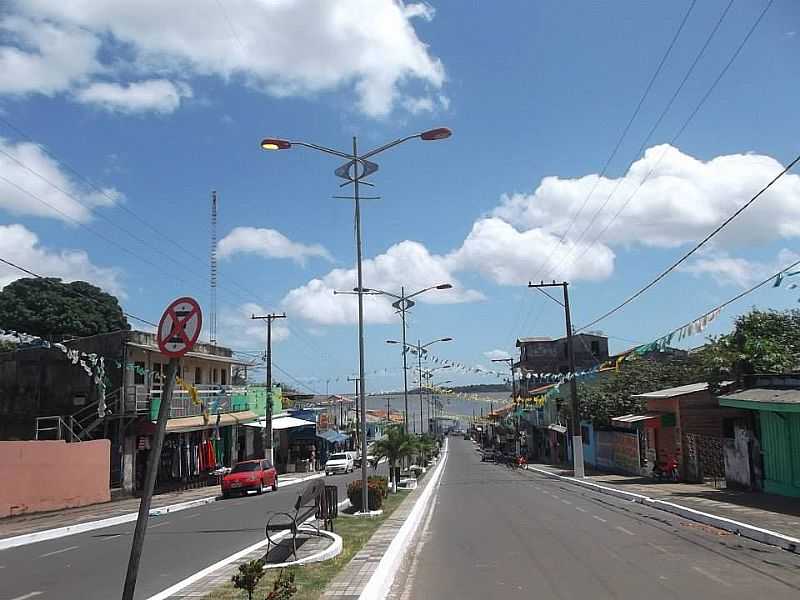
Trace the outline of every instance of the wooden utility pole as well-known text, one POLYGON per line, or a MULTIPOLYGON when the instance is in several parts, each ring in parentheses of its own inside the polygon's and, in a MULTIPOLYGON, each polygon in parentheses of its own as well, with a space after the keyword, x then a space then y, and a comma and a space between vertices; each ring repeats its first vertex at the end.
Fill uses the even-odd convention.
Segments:
POLYGON ((252 315, 250 319, 259 320, 264 320, 267 324, 266 368, 266 396, 265 419, 265 426, 262 432, 262 443, 264 450, 264 457, 274 464, 273 456, 272 431, 273 402, 272 397, 272 353, 271 349, 272 341, 272 320, 286 318, 285 312, 281 314, 271 313, 266 315, 252 315))
POLYGON ((574 474, 576 478, 584 478, 583 447, 580 425, 579 406, 577 389, 573 334, 567 282, 554 282, 548 283, 540 282, 540 284, 529 283, 528 287, 537 289, 564 308, 565 316, 566 338, 569 366, 569 372, 568 377, 570 386, 571 402, 571 420, 574 474), (560 286, 563 290, 563 304, 546 292, 543 288, 560 286))

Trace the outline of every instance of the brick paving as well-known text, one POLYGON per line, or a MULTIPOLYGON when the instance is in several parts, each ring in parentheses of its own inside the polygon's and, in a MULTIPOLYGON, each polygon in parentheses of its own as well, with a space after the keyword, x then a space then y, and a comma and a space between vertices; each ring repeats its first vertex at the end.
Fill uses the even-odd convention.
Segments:
POLYGON ((328 585, 322 597, 327 600, 355 600, 359 597, 389 546, 409 515, 418 497, 430 481, 431 477, 426 477, 423 485, 414 490, 407 496, 390 517, 385 520, 363 547, 328 585))
MULTIPOLYGON (((671 502, 692 509, 735 520, 800 539, 800 503, 797 498, 718 487, 712 485, 675 482, 661 482, 646 477, 606 473, 589 470, 586 479, 598 484, 648 496, 655 499, 671 502)), ((566 476, 571 476, 573 470, 551 465, 532 463, 532 466, 566 476)))
MULTIPOLYGON (((128 497, 110 502, 49 512, 27 514, 0 519, 0 540, 9 537, 114 517, 138 512, 140 502, 139 498, 128 497)), ((208 486, 183 491, 160 494, 153 497, 151 505, 153 509, 194 500, 219 496, 219 486, 208 486)), ((308 472, 300 474, 285 474, 280 476, 281 482, 308 476, 308 472)))

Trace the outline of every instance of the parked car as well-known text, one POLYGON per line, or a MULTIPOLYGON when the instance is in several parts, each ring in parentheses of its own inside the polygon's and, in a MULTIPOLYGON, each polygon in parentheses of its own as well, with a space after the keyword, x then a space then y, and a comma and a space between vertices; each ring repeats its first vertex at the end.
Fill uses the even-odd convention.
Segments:
POLYGON ((482 461, 487 462, 495 462, 498 457, 498 453, 492 449, 488 449, 483 451, 482 457, 482 461))
POLYGON ((269 487, 275 492, 278 488, 278 476, 276 470, 269 460, 261 459, 238 462, 228 474, 223 476, 221 484, 223 497, 227 498, 236 493, 246 493, 253 490, 259 495, 269 487))
POLYGON ((340 473, 348 473, 354 471, 354 461, 350 453, 346 452, 338 452, 330 455, 325 465, 325 471, 326 475, 330 475, 340 473))

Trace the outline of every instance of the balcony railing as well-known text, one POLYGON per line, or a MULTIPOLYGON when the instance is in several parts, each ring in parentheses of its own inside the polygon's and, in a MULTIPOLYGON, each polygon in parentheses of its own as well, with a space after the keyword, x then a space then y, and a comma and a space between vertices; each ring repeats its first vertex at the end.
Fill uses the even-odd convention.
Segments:
MULTIPOLYGON (((188 392, 180 386, 175 386, 170 406, 170 418, 188 417, 202 415, 204 407, 210 414, 236 412, 250 409, 252 402, 248 401, 247 386, 225 386, 213 384, 194 385, 198 392, 197 403, 193 401, 188 392)), ((154 384, 150 390, 150 416, 152 420, 157 419, 161 399, 162 389, 161 384, 154 384)))

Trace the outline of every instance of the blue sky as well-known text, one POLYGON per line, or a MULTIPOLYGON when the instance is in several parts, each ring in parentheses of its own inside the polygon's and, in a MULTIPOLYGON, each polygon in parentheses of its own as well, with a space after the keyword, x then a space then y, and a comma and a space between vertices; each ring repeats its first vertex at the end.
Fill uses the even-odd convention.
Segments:
MULTIPOLYGON (((409 133, 445 124, 455 135, 441 142, 411 141, 380 156, 374 200, 364 202, 365 256, 371 260, 365 285, 396 290, 453 281, 457 289, 431 293, 413 309, 410 339, 456 338, 437 348, 437 356, 488 367, 487 351, 512 351, 517 335, 563 335, 560 308, 524 285, 532 278, 570 279, 575 323, 578 327, 600 315, 665 267, 747 200, 797 154, 800 124, 794 112, 800 92, 800 7, 792 0, 775 0, 735 60, 681 136, 674 138, 768 2, 735 0, 665 118, 648 141, 646 136, 728 5, 728 0, 696 2, 670 55, 602 180, 596 180, 691 3, 471 2, 396 3, 389 0, 262 3, 227 0, 125 3, 36 0, 5 5, 0 20, 0 256, 45 275, 89 279, 119 294, 127 311, 154 321, 172 298, 189 293, 208 306, 209 195, 218 191, 220 248, 219 339, 238 350, 263 347, 263 329, 246 318, 254 310, 285 310, 289 318, 278 327, 275 363, 316 390, 346 391, 350 385, 338 381, 358 369, 353 298, 334 297, 330 289, 354 285, 353 205, 330 197, 339 192, 335 158, 302 149, 267 154, 257 147, 262 136, 273 135, 347 149, 354 134, 365 149, 409 133), (603 233, 603 228, 634 190, 630 203, 603 233)), ((800 177, 788 175, 685 268, 597 327, 612 336, 612 350, 651 340, 692 319, 794 260, 800 228, 800 177)), ((399 352, 383 340, 399 336, 399 323, 385 304, 373 300, 367 307, 367 370, 390 369, 393 375, 372 376, 367 390, 398 388, 399 352)), ((727 331, 734 316, 750 306, 795 307, 798 294, 765 287, 725 311, 709 332, 727 331)), ((491 378, 455 374, 457 382, 492 382, 491 378)), ((10 269, 0 269, 0 286, 19 276, 10 269)))

